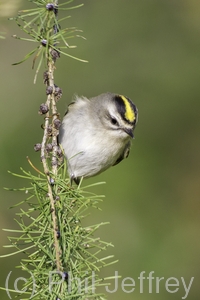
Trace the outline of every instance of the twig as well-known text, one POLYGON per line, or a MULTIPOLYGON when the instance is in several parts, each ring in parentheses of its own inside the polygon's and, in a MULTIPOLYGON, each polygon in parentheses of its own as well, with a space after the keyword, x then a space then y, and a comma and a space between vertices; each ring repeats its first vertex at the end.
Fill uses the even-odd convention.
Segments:
POLYGON ((48 69, 49 83, 50 87, 54 88, 53 89, 53 91, 51 95, 50 94, 51 100, 52 119, 52 143, 53 147, 52 156, 52 171, 55 176, 57 173, 57 168, 58 164, 57 159, 57 152, 58 146, 57 139, 58 131, 55 127, 54 122, 57 118, 57 109, 55 97, 55 93, 54 74, 54 65, 53 61, 49 61, 48 69))
MULTIPOLYGON (((50 105, 51 103, 51 108, 53 116, 52 119, 52 143, 53 147, 52 156, 52 171, 55 176, 57 173, 57 166, 58 168, 57 159, 57 146, 58 148, 57 141, 57 135, 58 131, 55 127, 54 124, 54 120, 58 117, 56 116, 57 112, 57 109, 55 99, 55 95, 54 74, 54 65, 53 60, 49 60, 48 66, 49 86, 53 88, 53 92, 49 97, 51 100, 50 105)), ((57 271, 61 271, 61 267, 60 256, 61 252, 57 236, 58 227, 57 224, 57 219, 55 206, 54 201, 55 201, 53 195, 52 190, 52 186, 49 181, 48 187, 51 206, 52 216, 54 235, 54 242, 56 255, 56 259, 57 271)))
POLYGON ((44 132, 41 147, 41 160, 43 164, 44 171, 47 176, 48 184, 48 192, 50 201, 52 218, 53 227, 54 243, 55 248, 56 260, 57 271, 61 271, 62 267, 61 268, 60 256, 61 252, 57 236, 58 227, 57 222, 56 210, 54 201, 55 201, 53 194, 53 185, 51 181, 55 179, 51 178, 49 167, 47 162, 47 158, 46 147, 49 136, 48 130, 50 125, 49 119, 50 121, 50 116, 49 111, 51 110, 53 115, 52 120, 52 143, 53 147, 52 156, 52 172, 55 176, 57 173, 57 146, 58 148, 57 141, 57 137, 58 131, 54 125, 54 121, 57 117, 57 111, 55 97, 54 73, 54 62, 49 56, 48 61, 48 80, 47 85, 51 87, 53 92, 47 96, 46 107, 47 105, 48 111, 45 117, 44 132))
MULTIPOLYGON (((46 158, 46 147, 48 135, 49 119, 49 113, 48 111, 45 117, 44 131, 43 136, 43 137, 41 145, 41 161, 42 161, 45 174, 48 175, 49 173, 49 169, 46 158)), ((48 98, 50 98, 48 95, 46 103, 49 108, 50 105, 50 99, 48 98)))

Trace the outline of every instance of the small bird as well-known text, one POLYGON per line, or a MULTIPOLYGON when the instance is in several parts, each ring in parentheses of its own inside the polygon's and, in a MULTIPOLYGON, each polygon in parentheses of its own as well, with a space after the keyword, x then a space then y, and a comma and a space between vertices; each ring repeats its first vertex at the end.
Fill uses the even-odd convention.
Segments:
POLYGON ((81 178, 87 178, 96 175, 117 164, 129 156, 131 141, 134 136, 133 132, 135 128, 138 118, 138 111, 134 103, 127 97, 121 95, 110 93, 105 93, 89 99, 84 97, 75 96, 75 100, 70 104, 62 122, 59 133, 59 141, 66 157, 68 166, 68 171, 72 184, 73 180, 77 184, 79 184, 81 178))

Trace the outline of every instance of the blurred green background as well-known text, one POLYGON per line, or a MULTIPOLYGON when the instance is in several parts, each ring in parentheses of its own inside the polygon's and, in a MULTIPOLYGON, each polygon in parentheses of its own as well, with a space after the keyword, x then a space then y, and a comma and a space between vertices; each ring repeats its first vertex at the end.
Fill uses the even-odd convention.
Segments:
MULTIPOLYGON (((108 299, 135 299, 139 300, 164 299, 186 299, 186 293, 180 277, 184 277, 187 287, 191 278, 194 277, 187 299, 195 300, 200 298, 200 254, 200 201, 200 175, 200 56, 200 2, 196 0, 126 0, 83 0, 73 4, 85 3, 82 8, 70 12, 72 18, 65 21, 64 27, 75 26, 82 29, 87 40, 77 39, 68 42, 78 45, 77 49, 70 50, 70 54, 89 60, 87 64, 81 63, 62 56, 57 63, 56 82, 63 90, 63 96, 58 104, 59 111, 63 114, 74 93, 91 97, 107 91, 124 94, 134 101, 139 111, 139 120, 129 158, 120 164, 95 178, 87 180, 82 184, 106 181, 105 185, 94 188, 93 191, 106 196, 101 208, 102 212, 94 211, 86 222, 93 223, 110 220, 110 224, 98 232, 102 238, 113 243, 115 247, 107 252, 113 253, 120 262, 104 270, 104 276, 112 276, 116 270, 123 277, 119 281, 119 288, 116 293, 108 294, 108 299), (138 277, 143 270, 148 277, 149 272, 154 271, 154 277, 165 277, 160 283, 160 290, 157 294, 154 278, 152 294, 149 292, 148 281, 144 281, 144 291, 140 294, 138 277), (120 286, 122 279, 129 277, 135 279, 135 290, 131 293, 124 293, 120 286), (164 283, 170 276, 179 279, 179 290, 175 293, 168 293, 164 283)), ((10 38, 14 34, 21 34, 16 24, 6 19, 16 15, 19 9, 32 7, 28 1, 7 0, 0 2, 0 32, 6 32, 6 40, 0 40, 0 69, 1 103, 0 134, 1 138, 0 157, 1 164, 0 173, 1 186, 0 191, 1 202, 0 221, 0 228, 15 228, 14 215, 17 209, 9 211, 8 207, 23 198, 23 194, 3 191, 3 186, 14 187, 23 186, 27 183, 8 175, 7 170, 18 173, 21 166, 27 170, 30 169, 26 159, 27 154, 36 166, 40 167, 39 154, 34 152, 33 145, 41 141, 42 133, 40 126, 44 120, 37 114, 40 103, 45 102, 45 87, 42 82, 42 71, 39 75, 37 84, 33 85, 34 72, 31 68, 32 58, 22 65, 12 67, 11 64, 22 59, 35 45, 10 38)), ((19 255, 11 258, 0 260, 0 285, 4 287, 7 274, 19 263, 19 255)), ((1 246, 7 243, 6 233, 0 231, 0 254, 6 253, 9 249, 5 249, 1 246)), ((9 299, 4 292, 0 291, 0 299, 9 299)), ((178 287, 170 287, 173 292, 178 287)))

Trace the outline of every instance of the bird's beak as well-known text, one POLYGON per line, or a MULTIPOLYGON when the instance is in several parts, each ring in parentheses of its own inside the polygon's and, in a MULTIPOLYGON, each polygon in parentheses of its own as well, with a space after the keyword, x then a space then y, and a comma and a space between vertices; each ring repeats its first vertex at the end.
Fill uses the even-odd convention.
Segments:
POLYGON ((133 138, 134 138, 133 130, 131 129, 124 128, 123 130, 130 136, 133 138))

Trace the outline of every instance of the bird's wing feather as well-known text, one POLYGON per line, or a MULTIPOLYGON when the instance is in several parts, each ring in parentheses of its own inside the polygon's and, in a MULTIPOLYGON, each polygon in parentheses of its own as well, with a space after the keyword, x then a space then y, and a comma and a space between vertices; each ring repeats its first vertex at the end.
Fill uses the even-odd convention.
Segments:
POLYGON ((122 154, 121 154, 113 165, 114 166, 121 162, 122 160, 128 157, 130 152, 131 142, 129 141, 126 145, 122 154))

